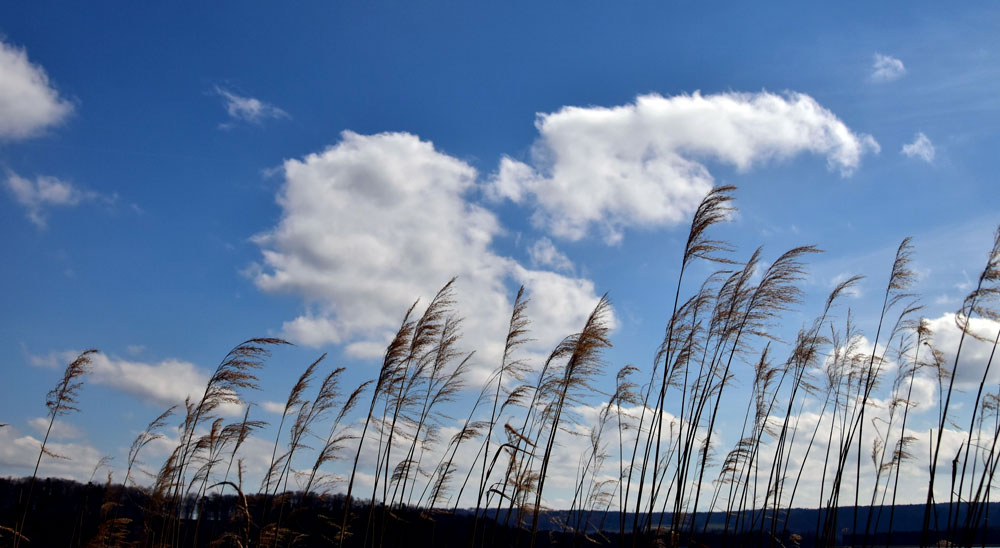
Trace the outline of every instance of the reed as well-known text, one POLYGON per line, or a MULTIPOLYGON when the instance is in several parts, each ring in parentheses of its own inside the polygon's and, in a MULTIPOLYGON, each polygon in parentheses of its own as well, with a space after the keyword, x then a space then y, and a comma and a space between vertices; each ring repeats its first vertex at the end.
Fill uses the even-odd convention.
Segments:
POLYGON ((549 435, 541 462, 532 519, 531 538, 531 546, 534 546, 538 523, 542 495, 556 435, 559 429, 566 402, 576 397, 575 392, 592 389, 591 383, 592 377, 598 373, 602 364, 600 354, 603 349, 611 346, 608 336, 609 330, 607 325, 610 303, 604 295, 589 317, 581 332, 564 340, 559 346, 558 355, 568 358, 558 381, 554 383, 555 393, 554 408, 550 411, 551 423, 548 427, 549 435))
POLYGON ((961 333, 950 372, 950 376, 937 431, 937 435, 930 464, 929 479, 924 517, 922 543, 927 542, 930 530, 930 519, 931 507, 934 500, 934 485, 942 438, 954 389, 954 383, 961 354, 965 341, 970 332, 970 321, 974 314, 989 318, 997 318, 997 312, 988 306, 1000 293, 1000 226, 994 235, 994 241, 985 266, 978 277, 976 288, 969 293, 964 300, 961 308, 956 315, 956 321, 961 333))
MULTIPOLYGON (((647 372, 630 365, 612 370, 603 355, 611 345, 609 298, 601 297, 579 332, 564 337, 544 359, 533 360, 522 347, 529 341, 531 303, 521 286, 509 311, 503 349, 480 385, 466 395, 467 376, 477 354, 461 347, 463 319, 455 310, 455 279, 446 282, 418 316, 416 302, 406 311, 374 377, 342 394, 343 368, 325 368, 325 354, 307 366, 290 389, 277 424, 271 456, 257 456, 266 468, 255 493, 244 488, 246 443, 266 425, 246 395, 259 384, 254 373, 281 339, 251 339, 235 347, 219 364, 199 397, 159 415, 131 442, 118 489, 109 471, 93 546, 199 546, 215 530, 213 545, 276 546, 303 543, 318 520, 334 544, 376 548, 394 543, 399 530, 435 534, 436 523, 447 522, 470 548, 543 543, 543 520, 555 519, 569 545, 670 546, 712 544, 795 546, 808 534, 818 546, 834 546, 853 531, 856 545, 873 545, 873 534, 899 529, 899 503, 917 451, 914 409, 927 410, 935 425, 928 438, 928 480, 921 532, 925 546, 942 540, 965 546, 978 543, 988 521, 992 487, 1000 460, 1000 394, 993 385, 1000 332, 983 332, 1000 320, 1000 229, 996 234, 985 266, 955 317, 960 337, 952 355, 945 356, 910 289, 915 280, 910 238, 898 244, 886 287, 871 300, 880 313, 870 340, 863 335, 850 308, 839 319, 844 297, 861 282, 857 275, 838 283, 797 331, 787 328, 802 301, 807 259, 820 251, 814 246, 794 247, 770 261, 760 248, 736 262, 732 246, 711 236, 712 228, 732 216, 733 186, 710 191, 695 213, 680 261, 666 325, 647 372), (143 530, 122 514, 141 466, 140 457, 177 412, 178 439, 143 498, 143 530), (347 494, 333 519, 319 514, 323 497, 340 478, 336 462, 342 461, 347 494), (971 340, 989 351, 974 381, 958 381, 971 340), (207 524, 210 506, 226 488, 236 495, 226 524, 207 524), (818 508, 813 531, 805 531, 789 519, 797 501, 806 499, 818 508), (565 479, 566 517, 547 516, 555 476, 565 479), (572 441, 578 448, 575 476, 553 472, 569 461, 557 454, 572 441), (914 395, 930 380, 937 383, 936 414, 914 395), (722 267, 700 280, 690 280, 696 259, 722 267), (370 478, 371 498, 359 504, 354 495, 359 477, 370 478), (237 420, 223 419, 222 405, 243 405, 237 420), (960 433, 959 450, 944 445, 945 429, 960 433), (732 401, 735 384, 744 384, 747 401, 732 401), (935 499, 938 483, 950 486, 948 501, 935 499), (937 480, 939 462, 950 463, 950 478, 937 480), (613 389, 602 393, 600 381, 613 378, 613 389), (841 505, 853 496, 853 509, 841 505)), ((56 419, 74 411, 93 350, 75 359, 47 398, 48 425, 16 524, 0 530, 16 546, 25 544, 32 492, 56 419)), ((83 545, 86 508, 80 508, 68 542, 83 545)), ((91 479, 109 462, 100 461, 91 479)))
POLYGON ((17 525, 13 532, 13 547, 17 548, 24 539, 23 531, 31 508, 30 503, 41 460, 44 455, 57 458, 69 458, 57 455, 47 449, 48 440, 57 417, 64 416, 80 410, 76 407, 78 394, 83 385, 83 378, 89 370, 91 363, 91 356, 97 352, 94 348, 84 351, 65 368, 62 378, 53 389, 46 394, 46 404, 49 419, 45 434, 40 446, 38 455, 24 500, 24 509, 17 525))
POLYGON ((240 391, 259 389, 254 371, 263 366, 265 360, 270 354, 270 347, 291 344, 279 338, 254 338, 243 342, 231 349, 218 365, 207 383, 201 398, 197 402, 187 401, 185 417, 181 425, 180 443, 161 469, 156 484, 156 489, 167 496, 167 509, 165 519, 170 526, 165 526, 165 539, 172 545, 178 545, 184 541, 180 536, 180 514, 187 484, 186 473, 195 456, 205 445, 199 446, 195 437, 199 427, 205 421, 215 421, 218 408, 224 404, 241 405, 240 391))
POLYGON ((400 326, 386 350, 378 376, 374 384, 374 388, 368 411, 362 429, 353 461, 352 468, 348 483, 341 526, 338 538, 338 543, 342 548, 347 535, 348 523, 352 501, 352 494, 357 472, 358 464, 368 429, 373 420, 376 405, 392 387, 398 369, 406 356, 406 349, 409 348, 414 326, 410 318, 417 303, 414 303, 405 314, 400 326))

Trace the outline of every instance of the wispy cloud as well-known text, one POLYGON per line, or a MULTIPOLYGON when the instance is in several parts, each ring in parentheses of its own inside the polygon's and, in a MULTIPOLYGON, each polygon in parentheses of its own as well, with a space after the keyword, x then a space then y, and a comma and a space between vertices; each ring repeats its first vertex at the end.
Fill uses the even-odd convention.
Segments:
POLYGON ((550 239, 543 237, 535 242, 528 250, 529 256, 533 265, 553 268, 558 271, 571 272, 575 269, 571 260, 564 254, 558 250, 550 239))
POLYGON ((887 55, 876 53, 874 56, 871 75, 871 80, 877 82, 888 82, 898 79, 906 73, 906 69, 903 63, 900 59, 887 55))
POLYGON ((923 132, 918 132, 915 136, 913 142, 902 146, 901 153, 910 158, 920 159, 928 163, 933 163, 935 156, 935 147, 929 138, 923 132))
POLYGON ((229 129, 239 122, 246 122, 254 124, 259 124, 268 119, 277 119, 290 118, 289 114, 280 108, 256 98, 241 96, 217 85, 213 91, 224 100, 224 106, 231 121, 220 124, 220 129, 229 129))
MULTIPOLYGON (((26 178, 8 170, 4 185, 7 190, 21 206, 25 209, 27 217, 40 229, 46 229, 49 209, 56 207, 74 207, 83 202, 102 198, 98 193, 79 189, 71 183, 52 176, 37 176, 34 180, 26 178)), ((113 201, 114 197, 106 198, 113 201)))
POLYGON ((42 67, 30 62, 24 49, 0 42, 0 140, 20 140, 32 137, 65 119, 73 110, 72 104, 63 98, 59 94, 50 84, 47 74, 42 67))

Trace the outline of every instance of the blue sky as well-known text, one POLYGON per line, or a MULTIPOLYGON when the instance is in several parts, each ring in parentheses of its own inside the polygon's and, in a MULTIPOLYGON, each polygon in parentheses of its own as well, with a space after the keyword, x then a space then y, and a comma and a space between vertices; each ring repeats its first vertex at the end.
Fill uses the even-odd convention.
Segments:
POLYGON ((795 245, 816 244, 827 252, 811 261, 806 301, 777 328, 788 339, 814 316, 830 287, 850 274, 869 276, 838 314, 850 307, 861 329, 871 331, 898 241, 912 235, 925 316, 936 319, 955 309, 981 267, 1000 217, 995 164, 1000 142, 1000 12, 992 5, 954 7, 930 3, 728 5, 714 2, 453 3, 353 2, 137 4, 20 2, 0 5, 0 252, 6 258, 0 273, 0 342, 6 349, 0 409, 8 450, 0 450, 0 474, 24 475, 47 391, 72 352, 95 347, 104 355, 61 442, 80 457, 46 470, 85 479, 101 453, 117 456, 148 421, 203 379, 230 347, 252 336, 285 336, 299 344, 276 353, 263 374, 257 403, 281 401, 301 370, 323 351, 348 370, 346 384, 354 385, 375 374, 381 345, 414 298, 425 299, 456 274, 468 348, 479 350, 478 372, 489 368, 519 282, 534 290, 535 356, 575 329, 603 292, 613 300, 615 324, 608 374, 630 362, 647 370, 669 314, 679 259, 693 206, 712 184, 738 184, 738 216, 717 231, 745 257, 762 244, 766 260, 795 245))

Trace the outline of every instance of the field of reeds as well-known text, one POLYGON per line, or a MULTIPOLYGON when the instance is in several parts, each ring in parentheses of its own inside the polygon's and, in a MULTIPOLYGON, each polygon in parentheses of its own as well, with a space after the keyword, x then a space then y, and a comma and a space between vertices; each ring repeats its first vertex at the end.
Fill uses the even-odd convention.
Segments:
MULTIPOLYGON (((458 351, 462 324, 450 281, 425 305, 417 303, 404 312, 375 377, 357 386, 341 386, 342 368, 329 368, 322 356, 303 370, 284 403, 266 473, 259 484, 244 481, 244 441, 264 426, 248 403, 258 383, 255 373, 282 339, 257 337, 237 345, 221 360, 200 398, 157 415, 131 445, 124 471, 65 497, 60 513, 73 530, 52 530, 60 494, 37 474, 41 460, 56 458, 43 438, 32 477, 10 484, 0 515, 0 542, 16 547, 41 545, 32 536, 65 545, 108 546, 486 546, 580 545, 655 546, 731 545, 806 546, 921 544, 981 545, 987 541, 992 484, 1000 457, 1000 389, 989 381, 999 335, 971 328, 976 320, 1000 320, 1000 229, 983 247, 985 261, 954 319, 962 335, 950 355, 938 349, 913 286, 912 243, 904 238, 886 272, 866 274, 882 282, 876 331, 861 334, 841 301, 861 278, 842 280, 792 341, 781 341, 772 333, 801 302, 808 258, 821 250, 805 245, 768 258, 759 250, 741 258, 727 242, 713 238, 713 227, 731 216, 734 187, 718 187, 706 196, 694 215, 679 264, 672 309, 654 361, 645 368, 608 364, 610 300, 602 298, 577 333, 568 334, 540 364, 525 359, 520 347, 531 338, 530 303, 522 287, 516 296, 500 360, 482 386, 467 385, 471 355, 458 351), (559 441, 587 429, 585 454, 570 456, 576 470, 568 509, 546 505, 553 466, 568 466, 559 441), (910 416, 917 376, 936 381, 936 402, 926 446, 917 447, 910 416), (955 388, 963 347, 972 343, 992 345, 976 390, 955 388), (145 447, 176 426, 177 445, 149 482, 139 481, 138 467, 145 447), (717 439, 722 402, 731 402, 735 382, 743 386, 742 428, 736 441, 717 439), (914 485, 908 472, 919 450, 927 454, 926 484, 914 485), (718 270, 696 284, 685 278, 697 261, 717 265, 718 270), (228 424, 218 411, 226 404, 244 404, 243 418, 228 424), (597 421, 581 425, 580 405, 598 405, 597 421), (802 495, 804 476, 819 478, 819 497, 802 495), (957 452, 942 442, 949 427, 963 436, 957 452), (814 425, 799 424, 805 407, 820 410, 814 425), (903 492, 926 501, 915 508, 896 503, 903 492), (458 433, 443 440, 437 435, 444 423, 458 423, 458 433), (613 390, 601 392, 598 378, 613 378, 613 390), (455 404, 468 402, 456 417, 455 404)), ((46 399, 51 429, 57 418, 77 411, 93 349, 73 360, 46 399)))

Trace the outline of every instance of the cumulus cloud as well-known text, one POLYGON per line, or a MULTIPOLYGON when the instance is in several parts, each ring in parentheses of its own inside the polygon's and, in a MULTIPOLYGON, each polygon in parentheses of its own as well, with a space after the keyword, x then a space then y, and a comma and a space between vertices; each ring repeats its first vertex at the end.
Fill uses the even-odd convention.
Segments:
MULTIPOLYGON (((982 377, 993 350, 993 342, 1000 331, 1000 321, 977 317, 969 320, 969 331, 984 340, 966 335, 963 340, 961 331, 956 323, 956 314, 948 313, 926 321, 931 332, 933 345, 944 354, 946 367, 951 371, 961 341, 961 351, 958 362, 955 381, 958 388, 967 388, 977 386, 982 377)), ((994 362, 991 366, 987 382, 992 383, 1000 382, 1000 368, 994 356, 994 362)))
POLYGON ((231 121, 219 125, 223 129, 228 129, 238 122, 247 122, 255 124, 259 124, 268 119, 276 119, 289 118, 287 112, 273 105, 252 97, 241 96, 221 87, 215 86, 215 93, 223 99, 225 109, 231 121))
POLYGON ((552 268, 558 271, 572 272, 574 268, 572 261, 566 255, 559 251, 550 239, 543 237, 535 242, 528 250, 529 256, 533 265, 552 268))
POLYGON ((263 263, 251 269, 255 284, 263 291, 295 294, 305 299, 306 311, 283 325, 283 334, 298 342, 311 345, 343 343, 352 355, 369 357, 381 356, 385 342, 398 326, 403 314, 418 297, 425 303, 450 279, 456 275, 456 310, 466 318, 463 328, 468 348, 477 350, 481 362, 499 355, 512 303, 511 284, 524 284, 532 299, 529 316, 547 315, 546 321, 537 320, 532 335, 540 345, 549 345, 580 329, 598 299, 591 282, 554 273, 528 269, 491 249, 494 238, 503 231, 495 214, 466 199, 478 181, 476 170, 464 162, 435 150, 432 144, 407 133, 388 133, 366 136, 346 131, 337 144, 321 152, 284 162, 284 182, 277 199, 283 214, 277 226, 253 238, 262 250, 263 263))
POLYGON ((6 179, 4 183, 7 190, 25 210, 27 216, 38 228, 43 229, 47 226, 48 210, 54 207, 73 207, 83 202, 96 199, 99 195, 93 192, 81 190, 70 183, 51 176, 37 176, 34 180, 22 177, 15 173, 8 170, 6 179))
POLYGON ((902 146, 901 153, 910 158, 919 159, 932 164, 935 156, 935 147, 929 138, 923 132, 918 132, 915 136, 913 142, 902 146))
POLYGON ((873 59, 872 71, 870 76, 873 81, 878 82, 887 82, 895 80, 903 76, 906 72, 905 66, 901 60, 888 55, 876 53, 873 59))
POLYGON ((531 152, 531 165, 505 156, 488 187, 490 197, 534 204, 534 222, 556 236, 577 241, 596 226, 610 244, 621 240, 624 228, 670 226, 684 222, 714 183, 704 161, 718 161, 746 171, 770 160, 786 158, 805 152, 826 156, 828 166, 846 176, 858 167, 863 154, 880 150, 872 136, 855 134, 838 118, 807 95, 796 93, 776 94, 763 92, 680 95, 666 98, 657 94, 639 96, 634 103, 617 107, 566 107, 554 113, 539 114, 535 123, 540 135, 531 152))
POLYGON ((43 68, 30 62, 25 50, 0 41, 0 140, 20 140, 32 137, 65 119, 73 110, 72 104, 61 97, 57 91, 50 85, 48 77, 43 68))

